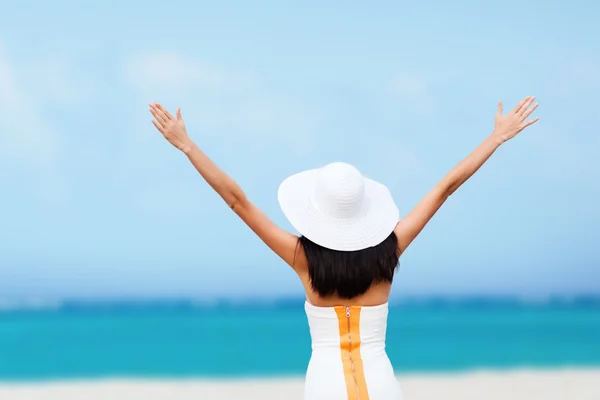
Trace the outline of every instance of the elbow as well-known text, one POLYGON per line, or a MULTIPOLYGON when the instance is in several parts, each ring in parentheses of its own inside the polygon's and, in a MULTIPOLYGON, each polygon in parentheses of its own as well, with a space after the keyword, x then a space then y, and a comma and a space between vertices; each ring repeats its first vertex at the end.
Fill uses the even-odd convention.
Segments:
POLYGON ((237 214, 238 214, 248 207, 249 201, 245 194, 241 190, 233 193, 231 199, 227 202, 229 207, 237 214))
POLYGON ((445 199, 446 198, 450 197, 462 184, 465 180, 464 176, 458 171, 451 171, 440 183, 440 190, 445 199))
POLYGON ((456 185, 448 185, 450 186, 446 187, 442 193, 444 200, 448 198, 457 190, 458 186, 456 185))
POLYGON ((448 180, 449 181, 442 181, 439 186, 438 189, 439 196, 443 199, 446 199, 452 195, 457 188, 457 184, 456 186, 452 181, 448 180))

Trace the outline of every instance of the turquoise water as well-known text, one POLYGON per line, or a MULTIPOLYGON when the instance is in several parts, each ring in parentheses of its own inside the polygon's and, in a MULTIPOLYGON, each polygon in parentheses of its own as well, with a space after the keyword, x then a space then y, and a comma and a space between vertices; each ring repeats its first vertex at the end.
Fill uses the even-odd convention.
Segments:
MULTIPOLYGON (((0 311, 0 380, 27 380, 106 377, 111 376, 146 377, 217 377, 304 374, 310 355, 310 340, 302 299, 266 304, 195 306, 185 301, 175 302, 92 304, 66 303, 56 309, 33 311, 0 311)), ((440 300, 391 306, 388 324, 388 354, 397 371, 443 371, 479 368, 582 366, 600 365, 600 300, 585 300, 529 305, 511 301, 474 300, 454 302, 440 300)))

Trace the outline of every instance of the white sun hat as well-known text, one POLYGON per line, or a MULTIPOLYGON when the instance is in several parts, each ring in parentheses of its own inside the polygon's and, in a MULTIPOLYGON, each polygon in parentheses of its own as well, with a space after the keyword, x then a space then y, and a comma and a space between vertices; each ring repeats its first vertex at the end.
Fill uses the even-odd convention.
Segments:
POLYGON ((335 162, 320 168, 304 171, 293 175, 284 180, 278 189, 278 201, 283 212, 291 224, 299 233, 315 243, 329 249, 344 251, 362 250, 382 243, 393 231, 399 219, 399 211, 387 187, 379 182, 366 178, 352 165, 341 162, 335 162))

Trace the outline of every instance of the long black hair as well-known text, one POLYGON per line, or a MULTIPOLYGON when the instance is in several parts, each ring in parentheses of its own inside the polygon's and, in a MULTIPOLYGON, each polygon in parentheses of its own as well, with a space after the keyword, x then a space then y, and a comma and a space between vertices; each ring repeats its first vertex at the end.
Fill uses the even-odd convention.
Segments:
POLYGON ((387 282, 391 283, 399 261, 398 239, 393 231, 383 242, 373 247, 355 251, 341 251, 329 249, 314 243, 304 236, 300 236, 299 243, 303 248, 307 259, 310 282, 313 290, 321 297, 336 295, 344 299, 351 299, 364 293, 375 283, 387 282))

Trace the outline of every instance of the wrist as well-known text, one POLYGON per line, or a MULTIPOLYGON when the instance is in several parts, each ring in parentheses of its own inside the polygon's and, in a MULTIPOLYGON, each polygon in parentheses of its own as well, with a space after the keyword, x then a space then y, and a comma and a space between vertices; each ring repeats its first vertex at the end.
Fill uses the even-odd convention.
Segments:
POLYGON ((501 133, 500 131, 494 130, 490 136, 489 139, 498 147, 501 145, 506 142, 506 140, 505 136, 502 131, 501 133))
POLYGON ((193 141, 189 141, 189 142, 184 144, 180 149, 185 155, 189 155, 192 152, 196 145, 195 144, 193 141))

